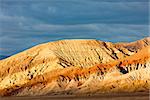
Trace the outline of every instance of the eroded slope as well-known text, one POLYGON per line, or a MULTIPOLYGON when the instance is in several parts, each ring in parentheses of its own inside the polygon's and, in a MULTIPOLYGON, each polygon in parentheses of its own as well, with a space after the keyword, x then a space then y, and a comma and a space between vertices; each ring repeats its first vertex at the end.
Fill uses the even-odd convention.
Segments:
POLYGON ((39 45, 28 50, 1 61, 0 62, 0 95, 4 96, 5 95, 37 95, 52 94, 50 95, 57 94, 67 94, 65 93, 72 94, 89 94, 105 92, 111 91, 113 92, 122 91, 126 91, 130 88, 132 88, 128 91, 135 91, 148 90, 150 86, 149 59, 149 51, 150 47, 149 47, 147 42, 142 42, 142 46, 140 48, 133 50, 129 50, 129 45, 131 49, 139 41, 131 43, 133 45, 126 44, 112 44, 112 43, 93 40, 64 40, 66 41, 61 41, 39 45), (136 84, 131 87, 129 83, 136 84), (128 49, 126 46, 128 45, 128 49))

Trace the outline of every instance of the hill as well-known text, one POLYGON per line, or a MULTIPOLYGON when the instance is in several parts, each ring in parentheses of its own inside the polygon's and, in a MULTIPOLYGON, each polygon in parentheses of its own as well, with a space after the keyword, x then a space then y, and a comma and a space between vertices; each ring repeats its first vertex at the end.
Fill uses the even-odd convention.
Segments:
POLYGON ((12 56, 6 59, 0 60, 0 95, 3 96, 20 95, 18 96, 29 95, 47 95, 45 94, 54 95, 65 95, 63 94, 70 95, 88 95, 111 92, 127 92, 148 91, 150 88, 150 51, 149 53, 150 47, 150 37, 137 41, 129 43, 116 43, 106 42, 95 40, 64 40, 42 44, 39 45, 12 56))

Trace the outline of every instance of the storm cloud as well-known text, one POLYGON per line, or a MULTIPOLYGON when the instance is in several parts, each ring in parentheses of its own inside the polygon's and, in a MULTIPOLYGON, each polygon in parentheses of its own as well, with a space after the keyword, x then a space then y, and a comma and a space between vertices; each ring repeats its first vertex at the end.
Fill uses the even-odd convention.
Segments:
POLYGON ((149 11, 148 0, 0 0, 0 49, 0 54, 7 55, 11 55, 38 44, 41 43, 58 40, 65 39, 96 39, 100 40, 114 42, 133 41, 149 36, 149 20, 148 13, 149 11))

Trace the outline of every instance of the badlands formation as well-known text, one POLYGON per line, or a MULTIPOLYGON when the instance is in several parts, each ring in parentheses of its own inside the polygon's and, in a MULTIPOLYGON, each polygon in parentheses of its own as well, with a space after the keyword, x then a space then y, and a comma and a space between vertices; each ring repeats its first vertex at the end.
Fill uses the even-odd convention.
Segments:
POLYGON ((27 50, 0 61, 0 96, 22 96, 45 95, 93 95, 101 93, 132 92, 147 92, 150 88, 150 37, 144 39, 129 43, 116 43, 106 42, 95 40, 64 40, 42 44, 39 45, 27 50))

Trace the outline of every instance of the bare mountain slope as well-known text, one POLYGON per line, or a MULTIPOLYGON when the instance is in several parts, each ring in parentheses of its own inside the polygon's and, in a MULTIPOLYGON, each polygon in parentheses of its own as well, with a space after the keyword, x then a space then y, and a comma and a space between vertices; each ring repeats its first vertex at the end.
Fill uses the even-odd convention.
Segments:
POLYGON ((75 95, 82 94, 92 94, 105 92, 130 91, 147 91, 150 87, 150 65, 149 48, 150 50, 149 42, 149 38, 130 43, 118 43, 114 44, 109 42, 105 42, 94 40, 66 40, 48 43, 39 45, 13 56, 6 59, 0 61, 0 96, 15 95, 37 95, 52 94, 50 95, 57 94, 77 94, 75 95))

